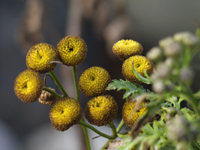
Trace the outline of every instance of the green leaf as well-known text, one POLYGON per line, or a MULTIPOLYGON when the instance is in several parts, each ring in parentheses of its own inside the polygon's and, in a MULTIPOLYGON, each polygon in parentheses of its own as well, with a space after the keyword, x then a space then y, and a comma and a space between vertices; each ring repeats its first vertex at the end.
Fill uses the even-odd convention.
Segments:
POLYGON ((123 96, 124 99, 128 98, 130 96, 134 96, 139 95, 143 93, 149 93, 150 91, 143 88, 143 86, 140 86, 142 85, 136 83, 132 83, 129 81, 121 80, 123 79, 117 80, 116 79, 111 82, 113 83, 110 83, 106 89, 107 90, 118 90, 116 91, 124 90, 126 91, 123 96))
POLYGON ((144 134, 151 135, 154 133, 154 129, 151 127, 149 123, 146 124, 146 125, 141 128, 143 129, 141 129, 144 134))
POLYGON ((148 75, 147 74, 146 70, 144 71, 144 75, 148 77, 146 78, 144 77, 137 72, 134 68, 134 63, 132 63, 132 69, 134 74, 138 80, 144 83, 148 84, 152 84, 152 81, 150 80, 148 75))

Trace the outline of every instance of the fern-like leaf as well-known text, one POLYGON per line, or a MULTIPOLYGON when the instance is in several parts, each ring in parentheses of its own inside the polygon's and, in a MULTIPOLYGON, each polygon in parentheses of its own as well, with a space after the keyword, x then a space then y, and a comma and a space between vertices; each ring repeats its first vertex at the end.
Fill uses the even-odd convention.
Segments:
POLYGON ((106 89, 107 90, 115 90, 119 91, 121 90, 125 90, 125 92, 123 96, 124 99, 131 97, 129 96, 134 96, 139 95, 143 93, 149 93, 150 91, 143 88, 143 86, 140 86, 142 85, 136 83, 132 83, 129 81, 121 80, 123 79, 117 80, 115 79, 111 82, 113 83, 110 83, 106 89))

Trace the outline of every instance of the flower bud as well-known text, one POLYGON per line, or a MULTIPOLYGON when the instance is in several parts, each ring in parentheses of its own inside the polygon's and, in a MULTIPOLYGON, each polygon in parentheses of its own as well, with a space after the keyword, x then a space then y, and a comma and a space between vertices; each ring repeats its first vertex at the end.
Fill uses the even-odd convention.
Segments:
POLYGON ((190 82, 192 81, 190 80, 192 80, 194 75, 191 69, 187 67, 183 68, 180 70, 180 77, 181 81, 186 83, 187 81, 187 83, 190 82))
POLYGON ((163 48, 167 47, 169 45, 174 42, 174 39, 171 37, 166 37, 162 39, 159 41, 159 46, 163 48))
POLYGON ((152 48, 147 52, 147 55, 146 55, 149 60, 154 61, 158 61, 162 59, 162 51, 160 47, 157 46, 152 48))
POLYGON ((169 57, 167 58, 166 58, 165 62, 164 62, 166 66, 171 67, 172 67, 172 66, 174 62, 173 58, 169 57))
POLYGON ((157 73, 157 72, 154 71, 151 75, 150 78, 154 81, 158 79, 159 79, 159 77, 157 73))
POLYGON ((161 63, 157 65, 156 69, 157 73, 160 78, 167 78, 169 76, 170 70, 167 65, 163 64, 165 63, 161 63))
POLYGON ((164 85, 163 81, 159 80, 157 80, 153 83, 152 88, 155 93, 163 93, 165 90, 165 83, 164 85))
POLYGON ((175 34, 174 36, 174 40, 182 43, 188 46, 193 46, 197 44, 198 43, 198 39, 197 36, 190 32, 186 31, 184 32, 180 32, 175 34))
MULTIPOLYGON (((42 104, 49 105, 53 105, 54 102, 58 100, 55 96, 48 92, 49 91, 42 90, 42 92, 39 98, 39 102, 42 104)), ((56 92, 56 90, 52 88, 48 88, 50 89, 55 92, 56 92)))
POLYGON ((182 49, 180 44, 176 42, 174 42, 170 44, 164 48, 164 55, 167 57, 173 57, 179 55, 181 53, 181 49, 182 49))
POLYGON ((172 120, 167 122, 167 131, 168 131, 167 135, 169 139, 173 141, 177 141, 186 140, 187 138, 187 129, 189 125, 185 117, 184 117, 180 115, 176 115, 172 120))

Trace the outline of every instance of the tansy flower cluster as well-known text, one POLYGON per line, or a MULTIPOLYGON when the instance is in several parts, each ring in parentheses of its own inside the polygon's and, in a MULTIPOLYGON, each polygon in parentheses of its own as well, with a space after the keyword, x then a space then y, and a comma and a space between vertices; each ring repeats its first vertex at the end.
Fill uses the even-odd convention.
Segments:
MULTIPOLYGON (((85 127, 87 127, 105 137, 112 139, 118 138, 117 132, 120 133, 121 127, 116 129, 112 121, 116 118, 118 111, 118 106, 114 97, 110 95, 104 95, 108 86, 111 82, 111 76, 107 70, 99 66, 94 66, 87 69, 80 75, 79 79, 77 79, 76 72, 76 66, 85 60, 87 53, 87 46, 84 40, 79 37, 70 35, 65 37, 57 44, 57 48, 55 48, 51 45, 47 43, 39 43, 30 48, 26 57, 26 64, 28 69, 19 74, 15 79, 14 88, 17 97, 24 102, 33 102, 39 99, 40 104, 52 105, 49 114, 49 116, 52 126, 59 131, 64 131, 76 124, 80 124, 85 127), (64 89, 53 71, 57 64, 58 63, 72 67, 76 92, 77 96, 77 100, 69 96, 64 89), (79 98, 79 89, 86 97, 90 97, 90 99, 87 103, 84 111, 85 117, 91 125, 104 126, 109 125, 112 129, 113 135, 109 136, 98 131, 88 124, 84 122, 84 118, 82 118, 82 109, 79 98), (46 86, 45 80, 47 75, 51 77, 62 93, 64 95, 60 95, 53 89, 46 86), (40 74, 44 74, 44 82, 40 74), (43 87, 43 81, 45 84, 43 87)), ((150 76, 154 68, 154 64, 144 56, 141 56, 143 49, 141 44, 132 40, 121 40, 114 44, 112 49, 113 51, 123 63, 122 68, 122 74, 127 80, 133 83, 141 83, 134 74, 133 69, 143 77, 145 72, 150 76)), ((146 100, 139 104, 138 106, 136 101, 127 100, 123 106, 122 115, 124 122, 128 127, 132 127, 138 118, 145 113, 147 108, 142 106, 148 102, 146 100)), ((88 136, 85 129, 83 128, 85 136, 88 136)))
MULTIPOLYGON (((144 77, 145 75, 144 76, 145 70, 149 77, 152 73, 154 68, 154 66, 153 62, 146 57, 141 55, 143 51, 143 48, 141 44, 135 41, 131 40, 126 40, 122 39, 114 44, 112 48, 113 51, 122 62, 123 60, 122 69, 122 73, 126 80, 127 80, 133 83, 141 83, 135 75, 133 71, 133 69, 142 76, 144 77)), ((136 100, 133 101, 129 100, 130 101, 126 101, 123 107, 122 113, 122 117, 126 125, 130 127, 133 127, 134 124, 138 118, 146 112, 146 107, 142 107, 143 104, 147 103, 147 101, 140 103, 140 107, 142 108, 136 108, 139 106, 135 106, 136 100), (136 109, 137 109, 137 111, 133 111, 136 109)))
POLYGON ((135 41, 131 40, 120 40, 114 44, 112 48, 113 52, 117 55, 120 60, 123 61, 122 69, 122 73, 124 77, 128 80, 133 83, 140 83, 140 82, 133 73, 132 64, 134 68, 140 75, 144 76, 144 72, 146 71, 148 75, 151 75, 153 71, 154 67, 154 66, 153 62, 148 59, 147 57, 143 56, 141 56, 143 49, 142 45, 139 43, 135 41))
POLYGON ((53 105, 50 111, 49 115, 53 126, 58 130, 62 131, 66 130, 75 124, 78 124, 82 116, 82 109, 79 102, 73 98, 67 97, 59 96, 54 89, 45 87, 43 87, 43 80, 40 74, 48 73, 53 71, 57 64, 56 62, 60 61, 64 64, 70 66, 74 66, 81 63, 85 59, 87 50, 87 46, 83 39, 79 37, 70 35, 62 39, 58 44, 56 49, 51 45, 47 43, 41 43, 37 44, 30 48, 27 54, 26 59, 26 64, 28 69, 19 74, 16 78, 14 84, 14 90, 17 97, 22 101, 27 103, 36 101, 38 98, 40 103, 47 105, 53 105), (49 91, 53 92, 54 94, 47 92, 49 91))

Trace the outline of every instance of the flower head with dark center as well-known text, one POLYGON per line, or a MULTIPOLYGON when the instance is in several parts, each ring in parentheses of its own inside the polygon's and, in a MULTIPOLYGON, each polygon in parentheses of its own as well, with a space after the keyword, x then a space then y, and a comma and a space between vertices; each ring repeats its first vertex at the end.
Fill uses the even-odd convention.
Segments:
POLYGON ((50 119, 52 124, 54 128, 60 131, 63 131, 68 129, 72 126, 76 124, 78 124, 81 119, 82 115, 82 109, 80 103, 76 100, 72 98, 69 98, 65 97, 55 102, 52 107, 49 114, 50 119))
POLYGON ((115 97, 113 97, 109 95, 105 95, 103 96, 99 96, 95 97, 88 101, 88 102, 85 109, 85 116, 88 121, 92 124, 99 126, 107 125, 108 124, 117 116, 118 108, 117 104, 114 98, 115 97))
POLYGON ((140 82, 136 77, 133 72, 132 68, 132 64, 134 64, 134 68, 140 75, 144 76, 144 72, 146 69, 147 74, 150 75, 153 71, 154 66, 153 62, 150 61, 150 60, 143 56, 138 55, 134 55, 136 56, 133 56, 125 60, 122 66, 122 73, 125 78, 130 81, 134 83, 140 83, 140 82))
POLYGON ((45 43, 39 43, 30 48, 29 52, 27 54, 26 59, 26 63, 27 67, 31 70, 36 71, 40 73, 45 73, 53 71, 53 70, 56 66, 56 63, 51 63, 51 61, 59 60, 58 59, 58 55, 57 51, 52 45, 45 43))
POLYGON ((86 57, 87 50, 87 46, 84 40, 81 38, 77 36, 75 36, 69 35, 71 36, 67 36, 60 41, 57 46, 58 52, 61 60, 63 64, 67 65, 68 66, 72 66, 77 65, 83 62, 86 57))
POLYGON ((98 96, 99 95, 104 93, 106 88, 111 81, 111 78, 109 74, 104 68, 95 66, 95 67, 88 68, 88 69, 84 71, 80 77, 79 82, 79 87, 80 89, 83 93, 85 95, 88 97, 98 96))
POLYGON ((144 101, 139 104, 140 105, 138 106, 142 108, 136 108, 137 110, 134 112, 136 101, 133 101, 129 100, 125 102, 123 106, 122 113, 122 117, 126 125, 130 127, 134 127, 133 126, 135 122, 139 117, 145 113, 147 108, 145 107, 141 107, 143 105, 147 103, 147 101, 144 101))
POLYGON ((21 101, 26 102, 32 102, 36 101, 39 97, 42 91, 43 83, 42 77, 40 76, 38 72, 35 72, 30 70, 26 70, 22 72, 16 77, 14 85, 14 90, 16 95, 21 101))

